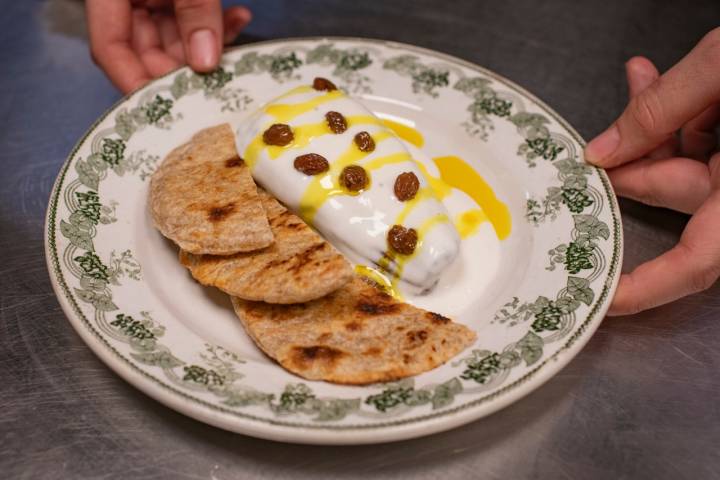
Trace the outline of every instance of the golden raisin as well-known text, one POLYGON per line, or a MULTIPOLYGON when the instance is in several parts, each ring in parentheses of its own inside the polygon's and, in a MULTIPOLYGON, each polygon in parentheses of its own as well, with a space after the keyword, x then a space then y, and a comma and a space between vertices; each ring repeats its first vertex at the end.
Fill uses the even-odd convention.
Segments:
POLYGON ((394 192, 399 201, 407 201, 413 199, 419 190, 419 180, 414 172, 405 172, 397 176, 394 186, 394 192))
POLYGON ((368 177, 367 173, 363 167, 356 165, 350 165, 343 169, 340 175, 340 183, 348 190, 354 192, 360 191, 366 187, 368 183, 368 177))
POLYGON ((320 91, 326 90, 324 91, 333 91, 338 89, 335 84, 329 80, 325 78, 321 77, 316 77, 313 82, 313 89, 320 91))
POLYGON ((414 251, 417 245, 418 238, 417 231, 410 227, 409 229, 399 225, 393 225, 388 232, 387 239, 389 245, 391 249, 400 254, 407 255, 411 255, 414 251))
POLYGON ((329 169, 329 164, 326 158, 318 154, 312 153, 297 156, 294 161, 294 168, 303 173, 310 176, 319 174, 325 172, 329 169))
POLYGON ((263 140, 266 145, 286 146, 294 140, 294 136, 291 128, 285 124, 272 124, 263 134, 263 140))
POLYGON ((375 143, 373 139, 368 132, 362 131, 355 135, 354 140, 355 143, 360 150, 364 152, 372 152, 375 148, 375 143))
POLYGON ((325 116, 328 125, 331 131, 336 134, 341 134, 347 130, 347 123, 345 117, 341 113, 334 111, 328 111, 325 116))

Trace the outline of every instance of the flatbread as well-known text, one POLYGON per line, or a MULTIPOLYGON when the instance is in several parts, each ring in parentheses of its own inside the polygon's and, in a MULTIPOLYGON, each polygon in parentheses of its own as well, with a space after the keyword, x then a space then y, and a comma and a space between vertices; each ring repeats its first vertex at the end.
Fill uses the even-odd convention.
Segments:
POLYGON ((255 250, 269 246, 273 241, 272 233, 248 167, 237 155, 232 131, 227 124, 200 131, 187 143, 172 151, 153 175, 150 187, 150 205, 154 223, 161 233, 175 242, 183 249, 191 253, 223 255, 255 250))
POLYGON ((194 255, 181 251, 180 260, 190 271, 194 278, 202 284, 216 287, 230 294, 248 300, 285 304, 310 301, 319 298, 340 288, 349 282, 353 275, 352 267, 335 248, 309 227, 298 217, 290 212, 273 197, 259 188, 258 192, 275 240, 271 246, 261 250, 228 256, 194 255))
POLYGON ((363 384, 394 380, 428 371, 444 363, 470 345, 476 337, 473 331, 438 314, 422 310, 396 300, 355 276, 347 286, 325 297, 308 303, 292 305, 274 305, 258 302, 249 302, 233 297, 233 306, 247 332, 261 349, 288 370, 310 380, 323 380, 345 384, 363 384))

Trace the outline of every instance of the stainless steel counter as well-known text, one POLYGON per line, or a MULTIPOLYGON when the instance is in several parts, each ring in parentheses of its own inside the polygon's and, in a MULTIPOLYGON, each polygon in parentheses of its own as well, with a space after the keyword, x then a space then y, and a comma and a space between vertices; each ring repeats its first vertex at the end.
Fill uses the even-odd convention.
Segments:
MULTIPOLYGON (((580 355, 562 372, 529 397, 492 416, 450 432, 396 444, 331 448, 280 444, 227 433, 182 416, 153 401, 116 376, 89 351, 67 322, 51 290, 43 253, 43 219, 51 185, 66 155, 91 122, 120 96, 89 60, 79 3, 71 0, 46 1, 0 1, 0 341, 0 478, 212 478, 400 478, 705 479, 720 477, 720 287, 633 317, 607 319, 580 355)), ((306 1, 259 0, 248 2, 256 17, 242 41, 290 36, 339 35, 378 37, 416 44, 458 56, 495 70, 537 94, 589 138, 607 125, 624 106, 626 93, 622 65, 632 54, 645 54, 666 70, 720 21, 720 4, 715 0, 676 2, 608 0, 591 2, 563 1, 379 1, 349 2, 340 0, 306 1)), ((670 212, 623 201, 626 269, 667 249, 676 241, 687 218, 670 212)))

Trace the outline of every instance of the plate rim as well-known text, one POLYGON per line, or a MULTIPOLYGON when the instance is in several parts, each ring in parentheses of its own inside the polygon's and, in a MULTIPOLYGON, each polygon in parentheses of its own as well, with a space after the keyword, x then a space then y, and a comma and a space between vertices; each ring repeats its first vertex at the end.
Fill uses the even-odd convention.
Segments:
MULTIPOLYGON (((75 144, 63 163, 51 189, 44 224, 44 247, 47 266, 53 290, 66 317, 87 346, 112 370, 131 385, 163 404, 183 414, 212 425, 239 433, 277 441, 316 444, 361 444, 389 442, 437 433, 468 423, 495 412, 511 404, 542 386, 570 362, 591 338, 609 308, 609 301, 619 282, 622 259, 624 235, 617 198, 604 170, 591 166, 598 174, 608 200, 612 221, 612 257, 608 266, 608 277, 603 284, 596 303, 575 330, 558 349, 519 378, 496 390, 459 405, 436 412, 373 424, 315 425, 274 420, 219 406, 195 397, 157 379, 130 362, 102 337, 84 315, 69 292, 56 250, 56 217, 61 187, 74 157, 88 137, 115 109, 146 88, 188 67, 184 66, 175 69, 118 99, 95 120, 75 144)), ((561 116, 536 96, 511 80, 484 67, 452 55, 416 45, 373 38, 352 36, 307 36, 282 38, 250 43, 226 49, 223 54, 275 44, 289 44, 295 42, 331 42, 335 41, 356 42, 412 51, 462 66, 485 75, 528 98, 560 125, 583 147, 586 143, 577 131, 561 116)))

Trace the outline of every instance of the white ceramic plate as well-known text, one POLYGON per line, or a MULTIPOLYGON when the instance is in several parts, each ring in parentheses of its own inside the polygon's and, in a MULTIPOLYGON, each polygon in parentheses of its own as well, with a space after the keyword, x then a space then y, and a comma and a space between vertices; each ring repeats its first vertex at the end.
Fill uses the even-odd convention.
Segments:
POLYGON ((123 99, 94 124, 73 150, 55 182, 47 214, 46 256, 55 292, 72 325, 95 353, 122 377, 152 397, 189 416, 229 430, 274 440, 326 444, 376 443, 420 436, 468 423, 512 403, 547 381, 575 356, 600 324, 618 281, 623 239, 616 200, 604 173, 583 163, 581 137, 551 109, 512 82, 473 64, 429 50, 385 41, 338 38, 313 38, 264 42, 227 51, 220 70, 202 77, 183 67, 123 99), (477 267, 479 285, 466 305, 452 315, 479 333, 476 344, 445 365, 411 379, 395 383, 355 387, 307 381, 289 373, 264 356, 246 336, 224 293, 197 285, 177 260, 176 247, 153 229, 146 206, 149 175, 167 153, 202 128, 225 122, 234 122, 279 93, 297 85, 310 83, 316 75, 330 78, 378 114, 413 126, 424 135, 423 150, 431 156, 458 155, 472 164, 512 212, 512 232, 500 242, 489 224, 482 228, 476 246, 487 260, 477 267))

